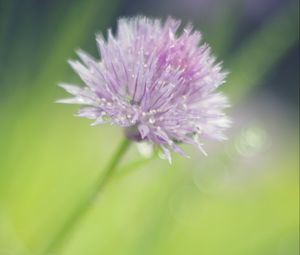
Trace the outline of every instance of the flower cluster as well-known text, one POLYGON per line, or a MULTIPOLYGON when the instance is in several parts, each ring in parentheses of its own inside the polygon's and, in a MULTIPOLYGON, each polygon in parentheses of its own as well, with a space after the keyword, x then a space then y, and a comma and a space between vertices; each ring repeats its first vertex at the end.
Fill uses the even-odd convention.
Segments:
POLYGON ((215 90, 224 82, 226 73, 222 72, 220 64, 215 61, 207 44, 200 44, 201 34, 193 29, 191 25, 182 28, 182 32, 178 33, 181 22, 170 17, 163 23, 158 19, 151 19, 144 17, 119 19, 117 27, 117 31, 115 37, 109 29, 106 41, 102 35, 97 35, 97 43, 102 60, 97 60, 80 50, 77 52, 81 61, 68 61, 73 69, 78 73, 85 85, 82 87, 69 84, 60 84, 65 90, 75 97, 59 100, 63 103, 75 103, 84 105, 77 115, 95 120, 93 124, 110 123, 123 127, 128 138, 136 141, 147 140, 161 147, 166 157, 171 161, 170 149, 179 153, 185 155, 177 143, 186 143, 196 145, 203 151, 200 139, 205 138, 211 138, 221 140, 225 138, 223 132, 230 125, 230 121, 222 111, 228 106, 227 98, 215 90))

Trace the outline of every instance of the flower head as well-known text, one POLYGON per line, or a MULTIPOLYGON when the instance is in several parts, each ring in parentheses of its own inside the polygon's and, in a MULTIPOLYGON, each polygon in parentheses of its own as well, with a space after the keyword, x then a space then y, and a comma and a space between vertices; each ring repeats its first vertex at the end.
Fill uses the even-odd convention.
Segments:
POLYGON ((84 87, 65 84, 59 85, 75 97, 59 100, 63 103, 75 103, 84 105, 77 115, 95 120, 94 125, 102 123, 110 123, 123 127, 128 138, 137 141, 146 140, 160 146, 167 158, 171 159, 169 150, 171 149, 183 155, 186 155, 177 144, 182 143, 194 144, 202 150, 202 146, 199 139, 203 138, 224 139, 223 131, 229 126, 230 122, 223 112, 224 108, 228 106, 227 98, 215 90, 224 82, 225 75, 220 66, 211 55, 209 46, 205 44, 200 44, 201 34, 193 29, 191 25, 184 27, 182 32, 178 33, 180 21, 169 18, 163 23, 158 19, 149 19, 145 17, 135 17, 137 18, 122 19, 118 21, 117 31, 115 37, 109 29, 107 41, 101 35, 97 35, 97 43, 102 60, 97 60, 80 50, 77 52, 81 61, 69 61, 70 65, 78 74, 84 83, 84 87))

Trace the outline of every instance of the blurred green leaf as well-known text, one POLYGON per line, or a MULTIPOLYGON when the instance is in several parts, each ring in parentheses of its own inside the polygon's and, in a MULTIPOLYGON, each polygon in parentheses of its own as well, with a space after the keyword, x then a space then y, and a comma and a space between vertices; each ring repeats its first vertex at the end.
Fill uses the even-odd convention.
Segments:
POLYGON ((299 36, 299 21, 298 23, 299 15, 297 5, 293 5, 288 9, 281 10, 277 15, 270 18, 270 20, 262 24, 261 28, 248 38, 244 43, 227 62, 226 66, 231 73, 228 78, 227 85, 224 89, 230 96, 234 102, 244 97, 254 86, 258 86, 264 77, 273 67, 277 65, 281 58, 298 42, 299 36))

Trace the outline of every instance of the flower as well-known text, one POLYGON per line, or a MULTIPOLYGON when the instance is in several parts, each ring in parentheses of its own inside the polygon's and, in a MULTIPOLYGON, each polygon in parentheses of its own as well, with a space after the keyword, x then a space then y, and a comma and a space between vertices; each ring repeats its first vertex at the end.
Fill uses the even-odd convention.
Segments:
POLYGON ((103 123, 110 123, 123 127, 128 138, 137 141, 147 141, 160 146, 166 158, 171 162, 170 149, 185 156, 187 156, 177 143, 186 143, 195 145, 204 152, 200 138, 211 138, 219 140, 225 139, 223 132, 231 123, 223 112, 228 105, 227 98, 215 90, 224 82, 226 73, 221 71, 220 63, 216 63, 215 58, 211 55, 209 46, 205 44, 200 44, 201 34, 193 29, 191 24, 184 27, 182 32, 178 33, 181 22, 170 17, 163 23, 158 19, 151 19, 144 17, 137 17, 133 18, 123 18, 118 21, 117 31, 115 37, 109 28, 107 42, 101 34, 96 36, 98 48, 102 59, 98 61, 81 50, 76 51, 81 61, 68 61, 73 69, 78 73, 85 85, 82 87, 64 83, 59 85, 75 97, 60 100, 58 102, 85 105, 78 111, 78 116, 96 120, 92 125, 103 123))

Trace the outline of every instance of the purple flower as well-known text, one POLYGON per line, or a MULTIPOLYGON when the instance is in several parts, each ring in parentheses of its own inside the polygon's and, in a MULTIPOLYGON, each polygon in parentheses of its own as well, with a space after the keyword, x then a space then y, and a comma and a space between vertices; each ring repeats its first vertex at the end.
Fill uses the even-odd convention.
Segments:
POLYGON ((77 52, 82 62, 76 61, 68 61, 73 68, 78 74, 86 85, 82 87, 66 84, 59 85, 75 97, 60 100, 58 102, 84 105, 77 115, 95 120, 94 125, 102 123, 110 123, 123 127, 128 138, 137 141, 146 140, 161 147, 167 159, 171 161, 170 149, 185 155, 177 143, 186 143, 195 145, 203 151, 200 139, 205 138, 211 138, 219 140, 225 139, 223 132, 230 124, 229 120, 224 114, 222 110, 228 106, 227 98, 220 93, 215 91, 224 81, 226 73, 222 72, 220 64, 215 62, 215 58, 211 56, 210 49, 207 44, 200 44, 201 34, 193 29, 191 25, 184 27, 182 32, 178 33, 180 21, 168 18, 164 24, 158 19, 149 19, 145 17, 128 18, 119 20, 115 37, 109 29, 107 42, 101 35, 97 35, 97 43, 102 60, 97 60, 80 50, 77 52))

